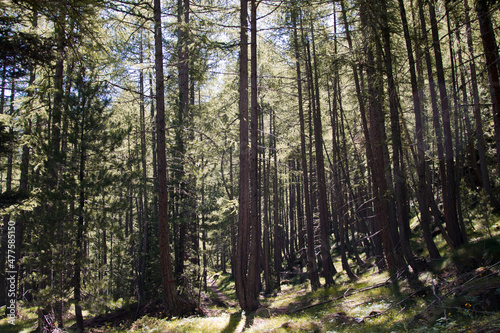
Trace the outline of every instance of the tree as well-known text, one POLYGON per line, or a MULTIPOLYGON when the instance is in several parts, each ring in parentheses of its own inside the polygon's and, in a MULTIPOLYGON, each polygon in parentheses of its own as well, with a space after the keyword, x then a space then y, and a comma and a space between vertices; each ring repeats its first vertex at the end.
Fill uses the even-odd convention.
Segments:
POLYGON ((499 57, 498 50, 498 45, 495 36, 495 32, 491 18, 491 14, 490 10, 496 1, 494 0, 476 0, 476 12, 477 12, 485 60, 485 64, 488 75, 488 78, 490 86, 490 94, 493 107, 493 116, 495 132, 495 139, 497 150, 497 170, 500 177, 500 175, 500 101, 500 66, 498 66, 498 61, 499 57))
POLYGON ((313 215, 310 198, 310 194, 309 190, 310 186, 309 181, 309 175, 307 165, 305 133, 305 126, 303 106, 302 87, 302 82, 300 62, 299 43, 297 33, 298 28, 297 24, 298 8, 294 7, 292 10, 292 23, 296 72, 297 88, 300 135, 300 156, 302 173, 303 189, 303 194, 305 205, 306 235, 307 233, 307 265, 308 273, 312 289, 314 290, 318 289, 320 285, 317 268, 314 245, 314 238, 313 215))
POLYGON ((155 56, 156 97, 157 133, 157 158, 158 188, 159 235, 160 257, 163 294, 163 300, 166 311, 172 314, 181 314, 184 309, 180 307, 178 298, 174 283, 170 254, 168 214, 167 164, 166 159, 165 128, 165 114, 163 60, 162 25, 161 12, 161 0, 154 0, 154 18, 155 56))
MULTIPOLYGON (((239 102, 240 138, 240 150, 239 163, 240 161, 238 228, 238 236, 236 260, 234 264, 235 286, 241 308, 249 312, 255 311, 259 306, 257 289, 258 266, 258 259, 257 216, 252 214, 251 208, 252 202, 251 198, 257 198, 250 192, 249 181, 251 173, 255 177, 256 159, 250 168, 248 141, 248 126, 249 118, 248 110, 249 106, 248 99, 248 24, 247 20, 248 12, 248 1, 242 0, 240 4, 240 47, 239 102)), ((256 30, 256 23, 253 16, 256 12, 256 3, 252 0, 251 4, 252 16, 252 30, 256 30)), ((257 132, 257 105, 253 105, 253 113, 254 131, 257 132)), ((252 99, 255 103, 257 99, 253 95, 257 92, 255 85, 252 93, 252 99)), ((254 185, 250 190, 259 191, 254 185)), ((255 64, 251 69, 256 70, 255 64)), ((255 56, 252 61, 256 61, 255 56)), ((254 144, 253 149, 257 149, 254 144)))
POLYGON ((315 143, 316 169, 318 189, 318 201, 320 217, 320 245, 322 262, 323 274, 327 286, 334 285, 333 276, 337 273, 332 261, 329 240, 330 232, 328 224, 329 223, 328 200, 326 192, 326 184, 323 149, 323 140, 319 91, 318 74, 318 68, 315 43, 314 31, 311 24, 311 32, 314 66, 314 74, 312 71, 311 57, 308 46, 308 55, 311 71, 310 76, 314 76, 314 83, 311 78, 315 91, 311 91, 313 95, 313 100, 316 99, 315 104, 313 101, 313 115, 315 143))
POLYGON ((431 219, 429 211, 429 198, 428 187, 426 181, 426 172, 427 166, 425 150, 423 120, 421 99, 419 93, 419 89, 411 40, 406 14, 405 6, 403 0, 398 1, 403 28, 408 58, 409 63, 410 79, 413 105, 415 117, 415 127, 417 146, 417 176, 418 178, 417 199, 420 211, 421 221, 424 239, 431 258, 436 259, 440 258, 440 254, 432 238, 430 227, 431 219))

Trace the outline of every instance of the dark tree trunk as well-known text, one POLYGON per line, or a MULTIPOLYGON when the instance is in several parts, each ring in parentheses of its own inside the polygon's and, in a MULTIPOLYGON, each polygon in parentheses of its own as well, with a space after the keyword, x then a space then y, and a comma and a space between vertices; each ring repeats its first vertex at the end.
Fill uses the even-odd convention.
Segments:
MULTIPOLYGON (((442 184, 446 182, 446 175, 442 133, 437 100, 436 85, 432 68, 432 62, 428 46, 425 48, 424 53, 427 70, 429 85, 429 89, 431 101, 432 115, 433 124, 436 140, 438 159, 438 168, 442 184)), ((426 26, 426 21, 424 11, 424 5, 422 0, 418 0, 418 10, 421 30, 422 32, 422 41, 424 45, 428 45, 428 32, 426 26)), ((432 197, 431 198, 431 210, 440 226, 441 213, 437 208, 432 197)), ((448 233, 444 231, 443 236, 446 239, 449 246, 453 247, 453 243, 449 240, 448 233)), ((431 180, 428 178, 428 193, 432 193, 431 184, 431 180)), ((446 186, 443 187, 443 201, 446 201, 446 186)), ((426 175, 430 178, 430 166, 426 166, 428 169, 426 175)))
MULTIPOLYGON (((140 128, 141 163, 142 175, 142 179, 140 189, 140 198, 142 209, 140 220, 140 227, 141 237, 139 243, 138 274, 138 303, 142 305, 145 301, 144 291, 146 278, 145 276, 146 258, 148 250, 148 201, 147 178, 146 147, 145 110, 144 81, 144 73, 140 69, 139 78, 140 128)), ((140 41, 140 63, 143 64, 143 49, 142 38, 140 41)))
POLYGON ((274 262, 275 284, 275 289, 280 290, 281 281, 280 276, 282 269, 282 255, 281 253, 283 249, 282 242, 282 238, 280 232, 279 204, 278 171, 277 151, 276 136, 276 117, 273 111, 271 115, 271 122, 272 126, 271 135, 273 137, 272 141, 273 155, 273 221, 274 249, 274 262))
POLYGON ((86 168, 86 150, 85 127, 85 110, 86 106, 83 102, 81 126, 80 131, 80 155, 79 178, 80 185, 79 196, 79 204, 78 219, 76 244, 77 250, 75 254, 74 283, 75 312, 77 332, 84 332, 84 325, 81 304, 81 272, 84 255, 83 251, 84 231, 85 223, 84 225, 85 199, 85 184, 84 184, 86 168))
POLYGON ((325 284, 329 286, 334 284, 333 276, 337 273, 332 261, 330 250, 330 245, 329 241, 330 233, 329 223, 328 200, 326 188, 326 182, 324 162, 322 126, 319 91, 318 66, 315 47, 314 31, 311 31, 313 53, 312 54, 314 65, 314 71, 310 73, 314 76, 314 80, 315 92, 314 96, 316 99, 315 107, 313 110, 314 134, 315 138, 316 172, 318 188, 318 199, 320 222, 320 245, 323 270, 323 275, 325 279, 325 284))
POLYGON ((483 134, 484 133, 483 128, 480 101, 478 87, 476 65, 475 63, 474 50, 471 29, 470 14, 469 16, 470 8, 467 0, 464 0, 467 41, 468 49, 470 56, 469 63, 473 102, 474 106, 473 111, 475 123, 475 130, 476 142, 479 158, 481 180, 481 184, 489 198, 493 207, 500 210, 500 204, 494 195, 491 187, 489 174, 487 169, 486 152, 485 144, 483 134))
POLYGON ((303 180, 303 193, 305 205, 305 218, 307 242, 306 244, 307 260, 307 269, 312 289, 315 290, 320 287, 319 276, 318 276, 314 245, 314 235, 313 216, 310 198, 311 198, 309 191, 309 176, 307 167, 307 163, 305 131, 305 127, 302 92, 302 80, 300 66, 300 57, 297 33, 297 8, 292 15, 293 23, 294 50, 295 54, 296 67, 298 91, 298 104, 300 129, 301 149, 301 165, 303 180))
MULTIPOLYGON (((363 99, 364 93, 362 90, 362 71, 358 71, 358 66, 353 62, 352 67, 355 85, 362 125, 365 142, 365 146, 367 161, 372 183, 374 183, 374 177, 373 173, 374 163, 374 156, 370 142, 370 136, 368 126, 367 113, 364 97, 363 99)), ((378 221, 376 217, 368 230, 373 234, 371 238, 374 245, 374 250, 377 264, 380 270, 384 267, 383 260, 382 261, 383 255, 381 237, 379 232, 378 221)), ((349 24, 347 20, 347 16, 344 4, 344 1, 341 1, 341 6, 343 23, 349 48, 349 50, 354 51, 351 35, 350 36, 349 24)))
POLYGON ((441 114, 443 125, 446 171, 446 177, 443 181, 444 203, 444 207, 447 230, 455 248, 465 243, 465 230, 461 230, 457 213, 457 201, 458 191, 455 176, 455 169, 451 126, 450 109, 447 91, 439 39, 435 8, 435 0, 429 2, 429 14, 431 22, 431 26, 437 78, 441 104, 441 114))
POLYGON ((239 199, 238 226, 238 240, 236 246, 237 252, 234 264, 235 287, 241 308, 248 312, 253 312, 259 307, 257 296, 253 289, 256 285, 248 286, 257 267, 250 266, 257 262, 255 257, 249 260, 251 256, 256 257, 256 253, 250 253, 254 248, 252 244, 255 240, 253 236, 252 228, 250 218, 250 189, 249 182, 250 170, 249 147, 249 118, 248 110, 249 106, 248 91, 248 1, 242 0, 240 12, 240 57, 239 61, 240 65, 239 85, 240 151, 240 172, 239 182, 240 186, 239 199))
POLYGON ((491 16, 492 4, 496 2, 485 0, 478 0, 476 3, 476 10, 478 17, 480 28, 481 37, 488 76, 491 100, 493 105, 492 109, 494 122, 496 147, 497 151, 496 157, 497 161, 498 176, 500 177, 500 74, 498 47, 495 36, 495 30, 492 21, 491 16))
POLYGON ((251 96, 251 140, 250 163, 250 188, 251 192, 250 201, 250 238, 249 257, 248 278, 246 287, 249 302, 248 304, 249 310, 255 310, 259 307, 258 298, 261 285, 260 278, 260 213, 259 206, 260 200, 258 164, 258 134, 259 124, 257 66, 257 0, 251 0, 251 96))
MULTIPOLYGON (((347 224, 347 212, 344 194, 340 178, 341 162, 339 156, 341 151, 339 143, 338 116, 338 105, 337 101, 341 100, 341 95, 338 82, 339 75, 338 66, 334 66, 333 99, 331 105, 330 116, 332 131, 332 173, 333 181, 332 202, 333 200, 332 210, 334 229, 338 229, 341 251, 341 259, 342 267, 346 272, 350 280, 353 281, 358 278, 351 269, 348 262, 345 232, 345 227, 347 224)), ((336 55, 337 53, 337 14, 334 7, 334 49, 336 55)), ((330 91, 329 86, 327 91, 330 91)))
POLYGON ((157 130, 157 154, 158 190, 159 234, 160 260, 162 281, 164 306, 166 311, 172 314, 177 314, 183 310, 179 308, 179 304, 173 278, 170 254, 168 214, 168 195, 167 178, 165 118, 165 102, 164 98, 165 90, 164 85, 163 62, 161 11, 161 0, 154 0, 154 19, 155 25, 154 29, 155 41, 155 61, 156 83, 157 130))
POLYGON ((271 137, 269 137, 269 146, 268 144, 269 155, 266 161, 265 155, 265 151, 263 155, 264 163, 263 173, 264 177, 263 200, 263 222, 264 226, 263 235, 263 259, 264 279, 265 289, 264 293, 268 295, 272 292, 271 277, 270 241, 269 204, 269 183, 270 183, 269 179, 271 168, 270 170, 271 150, 271 137))
POLYGON ((417 197, 420 213, 420 219, 424 238, 429 254, 432 259, 439 259, 440 255, 432 237, 430 226, 431 218, 429 211, 428 196, 431 195, 427 192, 426 175, 426 167, 425 144, 424 140, 422 107, 416 71, 415 68, 415 62, 413 54, 413 49, 407 21, 406 12, 403 0, 398 0, 404 33, 409 63, 410 77, 412 96, 415 118, 415 127, 417 143, 417 172, 418 178, 417 193, 417 197))
POLYGON ((415 271, 419 270, 413 253, 410 244, 410 216, 406 180, 407 176, 405 172, 400 120, 398 108, 398 102, 397 89, 393 73, 391 42, 389 24, 389 19, 387 5, 384 1, 381 1, 382 18, 381 29, 385 69, 387 77, 389 98, 390 122, 391 126, 392 154, 392 163, 393 171, 394 185, 394 190, 392 190, 392 179, 389 180, 388 185, 392 192, 387 199, 391 201, 390 209, 395 210, 396 219, 394 224, 390 226, 393 231, 399 229, 399 235, 396 231, 392 233, 395 256, 400 256, 397 260, 398 264, 398 269, 406 269, 405 258, 415 271), (400 248, 402 251, 402 255, 398 253, 400 248))

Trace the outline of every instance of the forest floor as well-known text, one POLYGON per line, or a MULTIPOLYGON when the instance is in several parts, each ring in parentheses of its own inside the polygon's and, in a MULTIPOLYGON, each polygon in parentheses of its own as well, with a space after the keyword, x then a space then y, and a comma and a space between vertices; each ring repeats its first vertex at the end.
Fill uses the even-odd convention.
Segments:
MULTIPOLYGON (((141 309, 131 306, 102 315, 88 318, 85 322, 89 332, 100 333, 128 332, 132 333, 161 332, 219 332, 223 333, 242 332, 376 332, 500 332, 500 262, 496 261, 460 274, 450 265, 439 266, 438 273, 427 272, 419 275, 418 282, 410 286, 405 279, 391 280, 387 273, 379 273, 375 266, 358 273, 359 279, 353 283, 342 276, 338 277, 334 286, 312 291, 307 282, 301 283, 298 275, 282 281, 281 290, 268 297, 260 297, 262 307, 254 314, 248 315, 240 311, 235 298, 234 285, 230 274, 214 274, 209 280, 209 291, 202 298, 202 307, 207 315, 184 318, 161 318, 159 304, 151 304, 141 309)), ((0 322, 0 332, 32 332, 36 325, 34 309, 21 308, 21 317, 15 326, 9 325, 4 318, 0 322)), ((75 332, 70 328, 60 332, 75 332)), ((72 318, 68 318, 68 326, 72 324, 72 318)))
MULTIPOLYGON (((190 296, 198 301, 204 315, 192 316, 185 318, 164 318, 160 301, 138 308, 136 303, 120 300, 116 302, 103 300, 100 305, 93 303, 87 306, 84 313, 86 330, 93 333, 146 333, 173 332, 200 333, 323 332, 327 333, 408 332, 417 333, 438 332, 483 333, 500 332, 500 215, 493 224, 489 225, 487 236, 480 228, 472 235, 470 243, 456 251, 450 252, 444 240, 438 243, 441 253, 448 254, 440 260, 429 264, 428 269, 410 282, 403 277, 391 278, 387 272, 379 272, 373 261, 363 258, 366 264, 359 266, 351 262, 353 271, 359 278, 355 281, 350 281, 341 269, 340 259, 334 263, 339 272, 333 286, 312 291, 307 280, 302 282, 303 275, 296 272, 284 272, 279 290, 268 296, 261 295, 259 301, 262 307, 254 314, 246 314, 239 308, 231 275, 212 272, 207 282, 207 292, 190 296)), ((19 301, 16 325, 9 324, 7 318, 0 316, 0 333, 27 333, 35 331, 37 324, 36 308, 19 301)), ((65 328, 58 332, 75 333, 74 308, 70 307, 64 319, 65 328)), ((421 244, 422 240, 417 239, 414 244, 421 244)), ((427 253, 422 249, 421 255, 425 257, 427 253)), ((335 258, 341 257, 337 252, 335 258)))

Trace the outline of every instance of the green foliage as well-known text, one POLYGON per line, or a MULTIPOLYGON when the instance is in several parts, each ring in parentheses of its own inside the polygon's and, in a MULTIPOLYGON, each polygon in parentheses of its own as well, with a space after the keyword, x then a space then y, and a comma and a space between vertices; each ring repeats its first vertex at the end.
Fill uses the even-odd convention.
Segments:
POLYGON ((19 26, 22 23, 19 17, 2 13, 0 13, 0 66, 6 70, 5 75, 15 79, 25 75, 37 65, 49 63, 53 57, 53 42, 51 39, 37 35, 37 34, 19 31, 19 26))

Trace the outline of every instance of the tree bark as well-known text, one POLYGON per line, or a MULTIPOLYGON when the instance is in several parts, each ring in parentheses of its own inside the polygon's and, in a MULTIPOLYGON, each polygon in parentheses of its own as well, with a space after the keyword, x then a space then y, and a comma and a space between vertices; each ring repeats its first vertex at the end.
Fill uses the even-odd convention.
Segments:
POLYGON ((431 0, 429 4, 429 14, 431 22, 431 26, 437 78, 441 104, 441 113, 444 137, 444 142, 446 169, 446 177, 443 181, 444 202, 444 208, 447 230, 455 248, 465 243, 465 230, 461 230, 457 213, 457 186, 455 176, 455 168, 451 127, 450 112, 450 108, 446 85, 445 77, 440 45, 438 31, 435 9, 435 0, 431 0))
POLYGON ((164 93, 165 95, 164 83, 163 64, 162 33, 161 4, 161 0, 154 0, 154 19, 155 55, 156 89, 157 125, 157 155, 158 188, 159 236, 160 259, 163 293, 163 300, 166 311, 172 314, 176 314, 179 312, 177 295, 173 278, 170 254, 168 217, 168 198, 167 175, 166 149, 165 106, 164 93))
POLYGON ((271 122, 272 128, 271 132, 272 140, 272 147, 274 151, 273 156, 273 217, 274 251, 274 262, 275 284, 275 289, 280 291, 281 279, 280 274, 282 270, 282 249, 283 251, 282 241, 280 221, 279 214, 279 198, 278 175, 278 162, 276 138, 276 117, 274 111, 271 115, 271 122))
POLYGON ((488 75, 490 95, 493 106, 492 110, 493 114, 495 133, 495 139, 497 152, 496 156, 497 160, 497 172, 500 179, 500 66, 498 66, 499 57, 498 50, 498 45, 495 36, 495 30, 491 18, 490 6, 488 0, 478 0, 476 3, 476 10, 480 27, 481 37, 486 64, 485 64, 488 75))
POLYGON ((248 91, 248 23, 247 19, 248 15, 248 0, 240 0, 240 57, 239 62, 240 66, 239 81, 239 115, 240 151, 239 160, 240 164, 239 179, 240 188, 239 195, 238 222, 238 230, 237 253, 234 264, 235 285, 237 294, 241 308, 248 312, 252 312, 258 308, 257 294, 248 294, 249 272, 257 268, 250 266, 249 258, 252 245, 250 244, 251 240, 250 203, 250 194, 249 177, 250 173, 249 146, 249 117, 248 110, 249 106, 248 91))
POLYGON ((305 218, 307 242, 306 241, 307 263, 307 269, 312 289, 317 290, 320 286, 314 247, 314 234, 313 217, 309 189, 309 176, 307 166, 305 130, 302 90, 302 81, 300 65, 300 57, 297 33, 297 10, 301 10, 296 8, 292 14, 294 46, 296 68, 298 97, 298 108, 300 129, 301 151, 301 165, 303 181, 303 193, 305 205, 305 218))
POLYGON ((86 165, 86 150, 85 127, 85 112, 86 106, 84 101, 82 109, 82 115, 80 133, 80 155, 79 178, 80 185, 79 194, 79 209, 78 214, 77 235, 76 242, 77 250, 75 254, 74 283, 75 314, 78 333, 84 332, 84 325, 81 304, 81 272, 84 254, 83 251, 84 226, 85 196, 85 189, 86 187, 84 183, 85 179, 86 165))
MULTIPOLYGON (((365 104, 364 93, 362 90, 362 71, 358 71, 358 66, 353 61, 352 68, 356 92, 361 119, 362 128, 365 141, 365 149, 367 158, 367 162, 370 173, 372 183, 374 183, 374 175, 373 171, 374 165, 374 155, 370 141, 370 137, 368 125, 366 105, 365 104)), ((381 237, 379 232, 378 221, 376 217, 371 225, 370 232, 374 234, 369 238, 373 243, 377 266, 381 269, 385 266, 382 259, 383 255, 381 237)), ((343 23, 346 33, 346 37, 350 52, 354 51, 352 39, 350 33, 349 24, 347 20, 347 14, 345 8, 344 1, 341 1, 341 7, 343 23)))
POLYGON ((314 76, 313 86, 316 88, 314 96, 316 99, 315 108, 313 108, 313 116, 315 144, 316 168, 316 172, 318 188, 318 199, 320 222, 320 245, 323 271, 323 275, 325 279, 325 283, 328 287, 334 284, 333 277, 337 272, 333 264, 330 249, 329 239, 330 235, 329 224, 328 199, 326 191, 326 182, 324 162, 322 125, 319 91, 318 64, 315 47, 315 41, 314 30, 311 31, 312 47, 312 56, 313 64, 311 64, 315 70, 310 73, 314 76))
POLYGON ((413 49, 407 21, 406 12, 403 0, 398 0, 406 45, 408 59, 409 61, 410 79, 415 119, 415 127, 417 143, 417 172, 418 178, 417 193, 417 197, 420 213, 420 219, 424 238, 429 254, 432 259, 440 259, 440 254, 433 240, 430 228, 431 218, 429 211, 428 196, 431 195, 427 192, 426 175, 426 164, 425 145, 423 132, 422 107, 415 67, 415 62, 413 54, 413 49))
POLYGON ((491 205, 497 209, 500 209, 500 204, 498 200, 494 195, 491 187, 486 158, 486 151, 483 133, 484 133, 483 128, 480 102, 477 78, 477 74, 471 28, 471 24, 469 12, 471 11, 467 0, 464 0, 466 32, 468 49, 470 56, 469 62, 470 76, 472 90, 473 104, 473 112, 475 123, 475 130, 476 142, 479 158, 481 184, 489 198, 491 205))
POLYGON ((251 192, 250 201, 250 238, 249 257, 248 278, 246 287, 249 303, 249 309, 255 310, 259 307, 258 298, 261 285, 260 278, 260 215, 259 202, 260 204, 258 153, 258 138, 259 120, 258 97, 257 66, 257 0, 251 0, 251 91, 251 129, 250 174, 250 188, 251 192))

